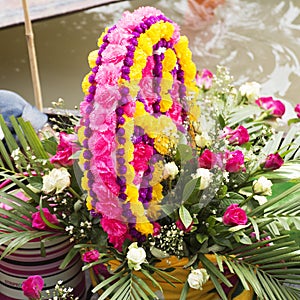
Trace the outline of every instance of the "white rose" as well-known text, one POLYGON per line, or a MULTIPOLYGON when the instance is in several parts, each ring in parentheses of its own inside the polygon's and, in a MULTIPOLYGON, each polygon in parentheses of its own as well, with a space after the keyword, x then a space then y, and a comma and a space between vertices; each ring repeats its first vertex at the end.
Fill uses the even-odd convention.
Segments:
POLYGON ((177 165, 173 162, 168 162, 170 163, 166 163, 164 167, 163 178, 165 179, 169 177, 171 177, 171 179, 174 179, 176 175, 177 175, 179 171, 177 165))
POLYGON ((266 196, 271 196, 272 194, 272 190, 271 188, 273 184, 272 183, 272 182, 265 177, 264 176, 260 176, 258 180, 253 181, 253 185, 252 188, 254 193, 259 195, 266 196))
POLYGON ((58 169, 55 168, 50 171, 49 174, 43 176, 43 184, 42 191, 46 193, 46 194, 50 193, 55 190, 56 190, 56 194, 61 192, 70 185, 70 175, 66 168, 62 168, 58 169))
POLYGON ((146 262, 146 254, 145 250, 141 247, 138 247, 136 242, 133 242, 128 248, 129 250, 127 254, 128 264, 129 268, 137 271, 141 269, 141 264, 146 262))
POLYGON ((249 100, 254 100, 258 98, 259 97, 260 89, 261 85, 259 83, 255 82, 248 82, 240 86, 239 90, 242 96, 246 96, 249 100))
POLYGON ((204 190, 205 189, 209 186, 212 181, 212 177, 213 175, 208 169, 202 168, 198 168, 195 175, 194 173, 192 176, 194 180, 196 178, 201 178, 200 183, 200 190, 204 190))
POLYGON ((211 144, 211 138, 209 136, 207 132, 203 132, 202 134, 196 134, 195 139, 196 145, 201 148, 204 148, 206 146, 210 146, 211 144))
POLYGON ((207 273, 206 269, 202 268, 200 269, 198 269, 192 270, 187 279, 190 287, 194 289, 201 290, 202 290, 203 283, 204 284, 208 281, 209 277, 208 273, 207 273))
POLYGON ((262 205, 267 202, 267 198, 264 196, 258 195, 254 195, 253 198, 258 201, 259 205, 262 205))

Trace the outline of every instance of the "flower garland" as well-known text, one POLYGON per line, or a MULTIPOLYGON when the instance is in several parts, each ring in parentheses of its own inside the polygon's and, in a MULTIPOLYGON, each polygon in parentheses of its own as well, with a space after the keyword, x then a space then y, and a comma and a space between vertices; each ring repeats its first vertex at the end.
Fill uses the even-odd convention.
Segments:
POLYGON ((153 234, 156 219, 159 215, 159 204, 163 197, 161 181, 163 172, 161 162, 164 156, 168 156, 177 145, 179 132, 187 133, 189 129, 189 122, 198 118, 199 110, 193 96, 197 91, 195 83, 196 68, 192 60, 192 54, 188 47, 188 39, 180 35, 178 26, 155 8, 142 7, 132 13, 125 12, 119 22, 101 35, 98 42, 99 49, 89 54, 89 64, 92 71, 85 76, 82 86, 86 98, 81 104, 82 119, 78 134, 84 149, 80 158, 84 168, 83 187, 88 191, 87 204, 89 210, 101 215, 101 225, 108 234, 109 240, 118 250, 126 238, 136 239, 142 241, 149 234, 153 234), (119 230, 110 230, 117 227, 119 230))

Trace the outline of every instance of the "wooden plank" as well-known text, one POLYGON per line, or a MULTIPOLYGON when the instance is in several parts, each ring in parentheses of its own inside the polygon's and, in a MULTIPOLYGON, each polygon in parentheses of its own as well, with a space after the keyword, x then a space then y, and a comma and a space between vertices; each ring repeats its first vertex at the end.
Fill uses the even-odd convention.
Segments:
MULTIPOLYGON (((27 0, 29 9, 29 12, 31 20, 38 20, 51 17, 65 14, 103 5, 116 2, 120 2, 122 0, 62 0, 27 0)), ((20 24, 24 22, 24 15, 21 0, 0 0, 0 28, 16 25, 20 24)))

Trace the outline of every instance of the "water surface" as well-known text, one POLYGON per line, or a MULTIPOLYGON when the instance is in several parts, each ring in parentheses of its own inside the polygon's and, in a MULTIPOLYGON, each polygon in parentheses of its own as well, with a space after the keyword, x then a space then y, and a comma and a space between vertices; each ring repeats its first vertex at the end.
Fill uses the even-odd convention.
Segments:
MULTIPOLYGON (((274 96, 288 101, 294 104, 299 103, 300 71, 299 59, 300 47, 300 1, 296 0, 286 1, 274 0, 270 1, 236 0, 226 0, 226 4, 219 7, 211 20, 203 20, 188 6, 188 0, 135 0, 115 3, 78 13, 37 22, 33 24, 44 106, 51 106, 51 102, 60 98, 64 99, 68 108, 72 108, 80 103, 83 98, 80 86, 83 77, 89 70, 87 63, 87 56, 90 51, 95 49, 98 37, 106 26, 111 26, 119 19, 124 10, 132 10, 143 5, 155 6, 181 26, 181 33, 189 37, 194 60, 199 68, 207 68, 214 72, 217 65, 227 65, 238 83, 249 81, 259 81, 262 85, 262 94, 274 96)), ((34 104, 33 92, 28 61, 27 49, 23 26, 0 29, 0 39, 1 43, 0 54, 0 88, 10 89, 15 91, 34 104)))

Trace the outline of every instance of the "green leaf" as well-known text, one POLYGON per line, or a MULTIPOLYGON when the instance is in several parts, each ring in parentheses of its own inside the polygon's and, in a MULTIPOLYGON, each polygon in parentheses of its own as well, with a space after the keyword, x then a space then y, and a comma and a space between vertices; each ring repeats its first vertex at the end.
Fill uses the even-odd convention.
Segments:
POLYGON ((198 185, 199 187, 200 181, 202 179, 198 178, 194 178, 185 184, 183 191, 182 200, 183 203, 189 199, 195 190, 198 185))
POLYGON ((188 210, 182 205, 179 210, 179 212, 180 220, 181 220, 183 224, 186 229, 189 228, 193 221, 193 220, 188 210))
POLYGON ((185 300, 187 299, 187 295, 189 290, 189 285, 187 281, 184 283, 184 285, 180 295, 180 299, 178 300, 185 300))
MULTIPOLYGON (((116 290, 120 288, 126 281, 130 280, 130 276, 128 273, 126 276, 122 277, 113 284, 106 289, 101 295, 98 299, 99 300, 107 300, 108 297, 116 290)), ((93 293, 95 289, 93 289, 92 291, 93 293)))
POLYGON ((72 260, 79 252, 79 250, 73 247, 68 251, 68 252, 66 256, 64 258, 61 264, 60 263, 59 269, 63 269, 67 267, 72 260))
POLYGON ((125 272, 125 270, 122 270, 122 271, 115 274, 98 284, 92 291, 94 293, 98 292, 98 291, 107 286, 109 286, 109 284, 116 280, 118 280, 122 277, 125 272))

